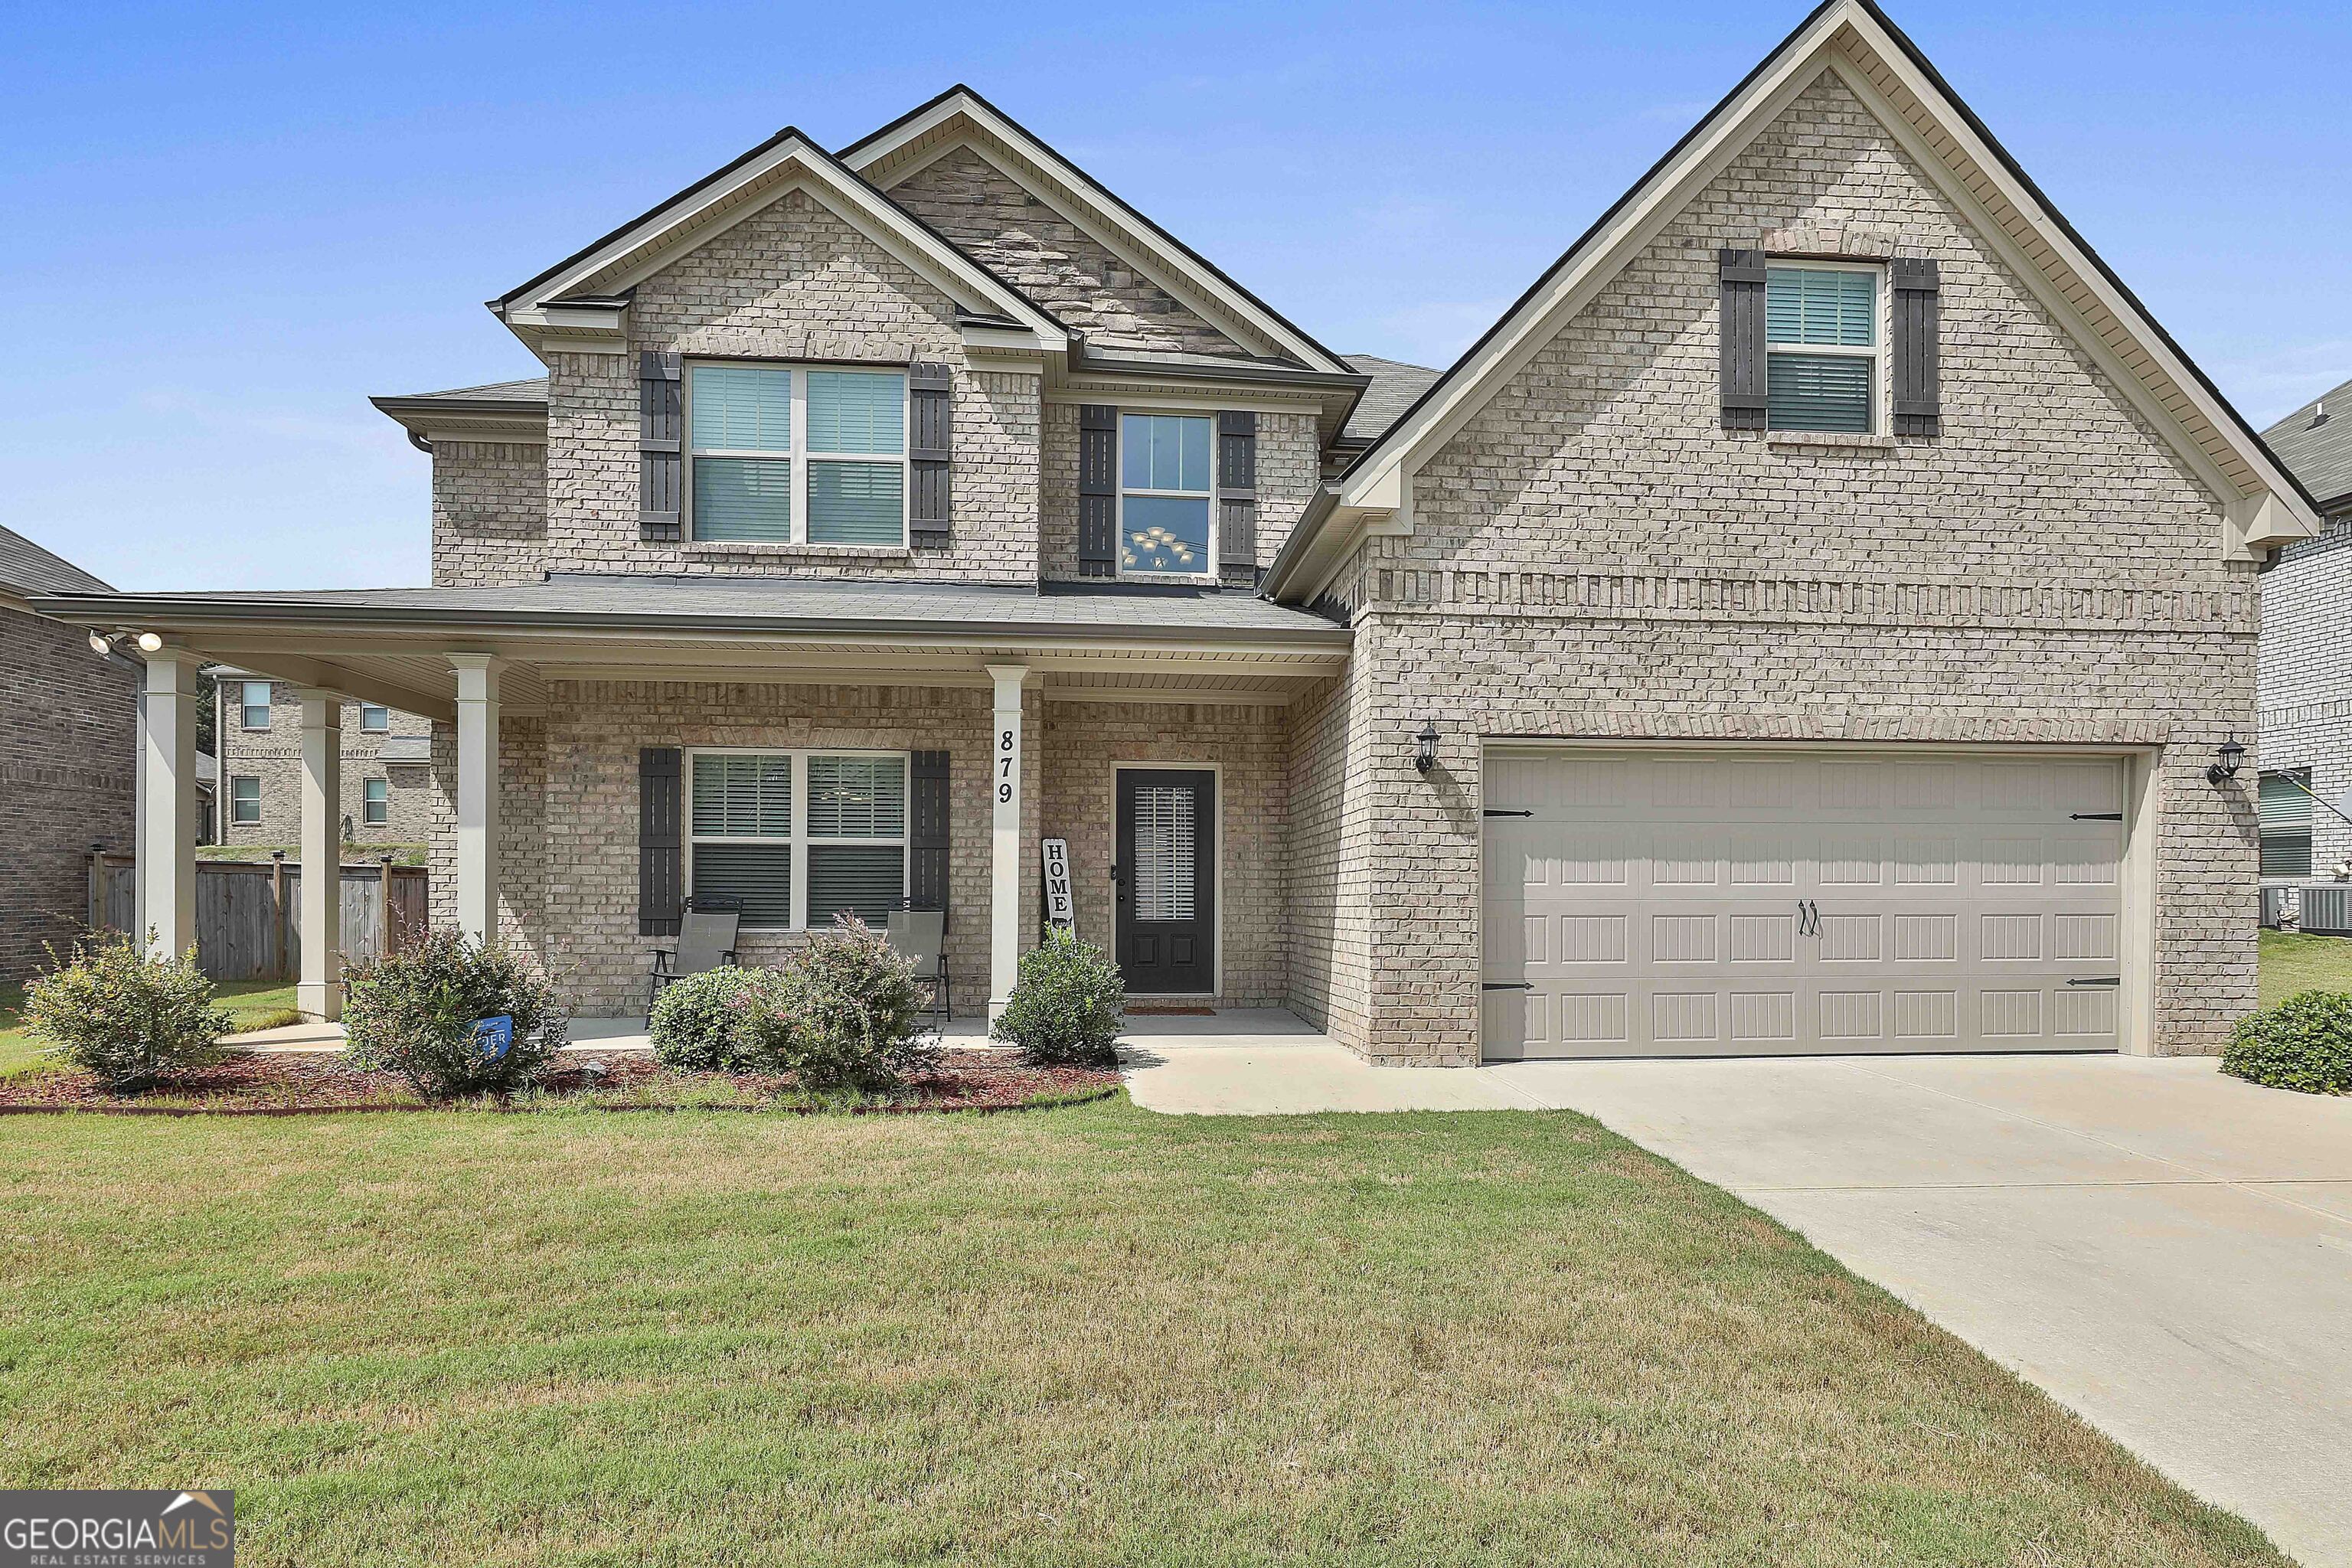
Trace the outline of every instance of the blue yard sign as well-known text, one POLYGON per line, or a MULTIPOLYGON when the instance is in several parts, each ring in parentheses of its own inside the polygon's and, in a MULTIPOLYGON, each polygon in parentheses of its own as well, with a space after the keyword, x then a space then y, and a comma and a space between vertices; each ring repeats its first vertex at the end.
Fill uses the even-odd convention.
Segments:
POLYGON ((510 1050, 513 1039, 513 1021, 510 1016, 500 1016, 479 1020, 474 1026, 472 1037, 484 1060, 493 1062, 502 1060, 510 1050))

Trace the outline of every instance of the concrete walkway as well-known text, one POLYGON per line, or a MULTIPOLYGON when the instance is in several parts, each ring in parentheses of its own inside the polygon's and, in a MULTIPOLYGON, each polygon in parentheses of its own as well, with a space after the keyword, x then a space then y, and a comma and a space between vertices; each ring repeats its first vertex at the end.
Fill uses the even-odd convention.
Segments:
POLYGON ((1170 1114, 1281 1115, 1318 1112, 1528 1109, 1532 1102, 1486 1080, 1483 1073, 1457 1068, 1375 1068, 1285 1010, 1225 1010, 1211 1017, 1130 1016, 1121 1047, 1130 1096, 1139 1107, 1170 1114))

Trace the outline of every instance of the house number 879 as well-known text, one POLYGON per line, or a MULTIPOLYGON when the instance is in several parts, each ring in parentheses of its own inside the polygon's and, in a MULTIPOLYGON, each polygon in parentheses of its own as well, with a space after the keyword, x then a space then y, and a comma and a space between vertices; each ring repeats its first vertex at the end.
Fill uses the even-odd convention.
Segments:
POLYGON ((997 788, 997 798, 1002 803, 1010 803, 1013 797, 1013 770, 1015 761, 1011 754, 1016 747, 1016 731, 1011 728, 1000 731, 999 782, 997 788))

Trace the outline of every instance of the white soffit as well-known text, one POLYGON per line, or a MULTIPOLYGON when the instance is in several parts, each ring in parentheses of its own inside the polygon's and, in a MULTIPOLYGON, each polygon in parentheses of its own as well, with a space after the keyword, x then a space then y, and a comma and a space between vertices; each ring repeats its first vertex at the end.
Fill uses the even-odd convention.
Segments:
POLYGON ((968 148, 1035 199, 1043 202, 1142 276, 1256 353, 1289 353, 1312 369, 1353 374, 1348 364, 1166 235, 1122 200, 968 89, 957 88, 904 119, 844 151, 844 163, 887 191, 957 149, 968 148))
POLYGON ((2263 545, 2317 533, 2320 522, 2307 498, 2150 319, 1978 131, 1971 118, 1865 0, 1832 0, 1811 17, 1559 262, 1335 484, 1340 507, 1372 507, 1446 443, 1801 93, 1828 70, 1835 73, 1923 167, 2231 510, 2242 544, 2263 545))

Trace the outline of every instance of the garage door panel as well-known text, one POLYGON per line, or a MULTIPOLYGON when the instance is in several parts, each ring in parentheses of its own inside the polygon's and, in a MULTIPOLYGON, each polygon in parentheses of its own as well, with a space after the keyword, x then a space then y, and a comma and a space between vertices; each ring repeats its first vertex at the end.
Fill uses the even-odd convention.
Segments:
POLYGON ((1489 819, 1486 979, 1528 991, 1491 993, 1486 1013, 1489 1054, 1503 1056, 2113 1048, 2117 1043, 2122 824, 2074 816, 2121 801, 2121 764, 2109 761, 1955 756, 1918 759, 1688 754, 1580 759, 1561 776, 1540 756, 1490 768, 1495 807, 1536 815, 1489 819), (1606 798, 1610 804, 1580 809, 1563 801, 1606 798))

